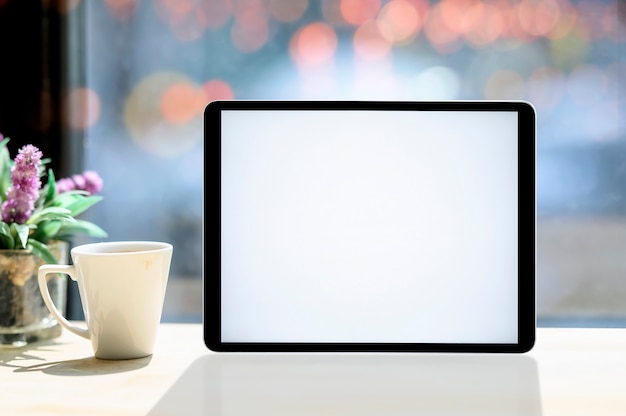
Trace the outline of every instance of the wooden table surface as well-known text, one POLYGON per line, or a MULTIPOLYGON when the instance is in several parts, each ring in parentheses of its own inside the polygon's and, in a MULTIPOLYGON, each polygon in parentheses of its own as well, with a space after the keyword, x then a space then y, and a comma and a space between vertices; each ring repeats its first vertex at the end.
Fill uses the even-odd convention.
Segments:
POLYGON ((163 415, 176 414, 255 415, 308 414, 323 415, 418 414, 441 415, 464 414, 497 415, 626 415, 626 329, 572 329, 538 328, 537 345, 530 353, 521 355, 463 354, 215 354, 203 345, 201 324, 161 324, 154 354, 141 360, 109 361, 94 359, 89 342, 66 331, 56 340, 19 349, 0 349, 0 415, 163 415))

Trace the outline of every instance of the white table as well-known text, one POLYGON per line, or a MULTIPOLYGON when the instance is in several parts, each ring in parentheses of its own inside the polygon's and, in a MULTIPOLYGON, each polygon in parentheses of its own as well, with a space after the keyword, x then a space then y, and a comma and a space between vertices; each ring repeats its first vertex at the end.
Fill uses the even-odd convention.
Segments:
POLYGON ((168 415, 172 414, 247 415, 474 415, 626 415, 626 329, 563 329, 539 328, 536 347, 529 353, 521 355, 465 354, 214 354, 203 346, 201 324, 162 324, 153 357, 126 361, 104 361, 93 358, 90 343, 66 331, 52 342, 14 350, 0 350, 0 415, 168 415))

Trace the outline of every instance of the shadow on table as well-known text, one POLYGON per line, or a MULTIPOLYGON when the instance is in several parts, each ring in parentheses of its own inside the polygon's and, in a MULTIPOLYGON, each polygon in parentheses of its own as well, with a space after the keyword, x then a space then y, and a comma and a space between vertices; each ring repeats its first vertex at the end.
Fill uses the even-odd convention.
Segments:
POLYGON ((61 376, 86 376, 118 373, 136 370, 147 366, 151 360, 152 356, 129 360, 104 360, 98 359, 93 356, 77 359, 50 362, 39 356, 37 352, 42 352, 60 345, 53 341, 48 341, 34 344, 28 347, 0 350, 0 366, 14 368, 14 372, 18 373, 29 372, 41 372, 52 375, 61 376), (32 365, 20 365, 20 362, 28 361, 32 363, 33 359, 42 362, 32 365))
POLYGON ((257 415, 330 414, 353 415, 409 414, 447 415, 474 414, 485 416, 518 415, 542 415, 536 362, 532 357, 520 355, 452 355, 328 354, 215 354, 200 358, 193 363, 150 412, 151 416, 176 415, 183 411, 188 415, 221 415, 252 414, 257 415))
POLYGON ((40 371, 49 375, 64 376, 89 376, 120 373, 137 370, 147 366, 151 360, 151 356, 136 359, 124 360, 103 360, 92 356, 84 358, 53 362, 44 362, 35 365, 17 368, 14 372, 27 372, 40 371))
POLYGON ((43 341, 31 344, 27 346, 15 348, 0 348, 0 366, 3 367, 17 368, 18 369, 22 367, 16 363, 25 360, 39 360, 43 361, 44 359, 38 356, 38 352, 50 350, 49 349, 60 344, 53 340, 48 341, 43 341))

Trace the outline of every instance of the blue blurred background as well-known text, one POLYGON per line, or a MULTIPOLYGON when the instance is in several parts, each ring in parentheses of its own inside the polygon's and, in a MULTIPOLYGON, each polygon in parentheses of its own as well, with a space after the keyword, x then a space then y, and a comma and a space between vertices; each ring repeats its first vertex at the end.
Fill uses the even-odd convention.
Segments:
MULTIPOLYGON (((161 239, 173 242, 176 248, 164 319, 199 320, 202 254, 203 144, 202 109, 214 99, 475 100, 529 100, 537 109, 537 236, 538 308, 540 324, 624 325, 626 318, 626 193, 625 54, 626 34, 626 2, 575 0, 126 0, 58 0, 41 3, 48 23, 60 22, 62 81, 59 101, 64 107, 62 136, 80 144, 76 157, 82 166, 99 171, 105 180, 104 201, 90 213, 91 219, 109 231, 111 239, 161 239)), ((1 0, 0 11, 18 7, 16 1, 1 0)))

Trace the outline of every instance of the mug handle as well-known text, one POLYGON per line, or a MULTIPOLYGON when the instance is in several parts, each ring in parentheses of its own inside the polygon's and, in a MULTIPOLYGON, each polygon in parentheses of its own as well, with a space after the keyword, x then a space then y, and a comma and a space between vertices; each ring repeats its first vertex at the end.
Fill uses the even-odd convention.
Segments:
POLYGON ((64 317, 62 315, 55 305, 50 295, 47 284, 47 274, 58 273, 67 274, 72 280, 76 281, 75 275, 75 270, 74 266, 68 265, 59 265, 47 264, 40 266, 38 273, 38 283, 44 302, 51 313, 58 322, 64 327, 75 334, 87 339, 90 339, 89 330, 85 329, 72 324, 64 317))

